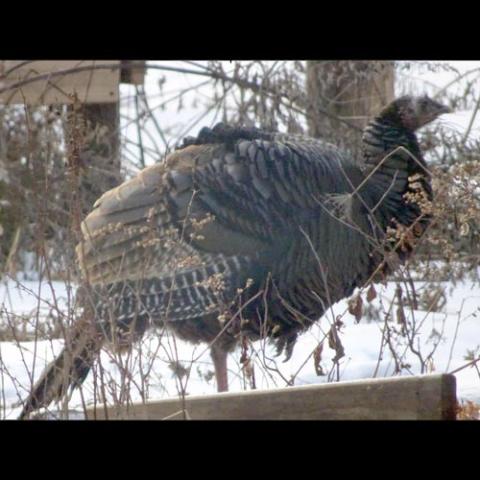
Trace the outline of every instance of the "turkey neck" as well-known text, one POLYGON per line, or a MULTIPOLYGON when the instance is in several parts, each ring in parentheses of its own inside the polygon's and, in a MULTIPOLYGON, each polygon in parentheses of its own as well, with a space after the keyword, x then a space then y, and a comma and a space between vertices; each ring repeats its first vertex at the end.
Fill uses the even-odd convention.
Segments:
POLYGON ((401 166, 405 164, 400 150, 397 152, 393 152, 399 147, 403 147, 413 154, 424 166, 424 163, 415 133, 405 128, 382 117, 376 117, 365 128, 362 138, 363 159, 366 167, 374 168, 387 154, 392 153, 392 158, 401 156, 401 166))
POLYGON ((399 224, 410 228, 414 223, 419 226, 415 231, 417 236, 422 233, 430 220, 430 216, 423 207, 432 200, 431 180, 415 134, 414 132, 398 124, 380 116, 371 121, 365 129, 363 136, 363 162, 360 167, 364 175, 363 187, 359 188, 361 197, 373 212, 377 225, 383 232, 389 227, 395 227, 399 224))

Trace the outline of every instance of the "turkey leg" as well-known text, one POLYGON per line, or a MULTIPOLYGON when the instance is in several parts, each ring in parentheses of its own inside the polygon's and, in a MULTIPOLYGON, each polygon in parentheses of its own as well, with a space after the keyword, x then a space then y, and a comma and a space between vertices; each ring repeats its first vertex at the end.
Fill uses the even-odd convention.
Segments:
POLYGON ((211 348, 211 355, 213 362, 214 366, 217 385, 217 392, 223 392, 228 391, 228 382, 227 363, 227 359, 228 353, 219 346, 213 345, 211 348))

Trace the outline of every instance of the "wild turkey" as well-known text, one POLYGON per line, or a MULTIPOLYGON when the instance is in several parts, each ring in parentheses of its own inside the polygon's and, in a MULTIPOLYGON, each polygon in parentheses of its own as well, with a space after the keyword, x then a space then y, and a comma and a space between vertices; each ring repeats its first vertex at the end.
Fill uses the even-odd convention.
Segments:
POLYGON ((85 308, 58 358, 47 368, 23 406, 22 418, 83 381, 106 338, 120 349, 141 337, 150 326, 164 326, 186 341, 210 343, 219 391, 227 390, 227 354, 234 349, 242 335, 252 340, 269 337, 289 359, 298 334, 306 330, 334 303, 352 294, 355 288, 392 270, 396 264, 390 262, 392 255, 403 262, 411 252, 415 238, 421 236, 430 220, 428 207, 432 197, 430 178, 414 132, 450 109, 427 97, 403 96, 390 104, 366 126, 363 138, 364 157, 356 161, 332 145, 316 139, 224 125, 202 129, 197 138, 189 138, 163 162, 145 169, 137 177, 102 195, 82 225, 84 239, 76 248, 85 283, 82 295, 85 308))

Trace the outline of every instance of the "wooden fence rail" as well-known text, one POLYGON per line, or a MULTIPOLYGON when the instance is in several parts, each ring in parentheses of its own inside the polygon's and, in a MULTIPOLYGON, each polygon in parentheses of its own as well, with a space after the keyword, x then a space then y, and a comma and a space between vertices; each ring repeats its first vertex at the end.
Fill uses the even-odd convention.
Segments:
POLYGON ((456 384, 454 375, 440 374, 422 376, 387 378, 294 387, 261 391, 235 392, 201 396, 187 396, 183 399, 176 398, 118 407, 97 406, 87 411, 87 419, 130 419, 159 420, 163 419, 224 420, 396 420, 454 420, 456 415, 456 384))

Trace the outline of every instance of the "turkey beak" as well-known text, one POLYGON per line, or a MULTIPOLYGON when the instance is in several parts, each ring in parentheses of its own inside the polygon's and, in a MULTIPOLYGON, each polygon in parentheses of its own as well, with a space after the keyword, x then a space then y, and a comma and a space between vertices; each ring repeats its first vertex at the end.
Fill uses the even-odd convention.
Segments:
POLYGON ((452 109, 449 107, 439 102, 435 101, 432 101, 433 105, 432 106, 434 111, 436 111, 436 115, 439 115, 448 113, 452 113, 452 109))
POLYGON ((443 114, 452 113, 453 111, 450 107, 443 105, 441 105, 439 110, 439 114, 443 114))

